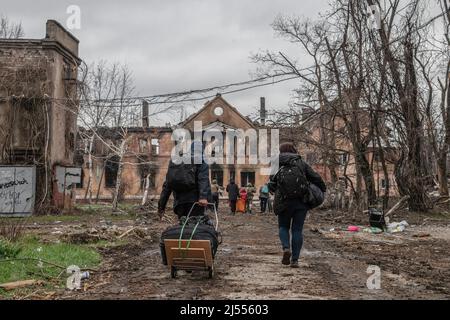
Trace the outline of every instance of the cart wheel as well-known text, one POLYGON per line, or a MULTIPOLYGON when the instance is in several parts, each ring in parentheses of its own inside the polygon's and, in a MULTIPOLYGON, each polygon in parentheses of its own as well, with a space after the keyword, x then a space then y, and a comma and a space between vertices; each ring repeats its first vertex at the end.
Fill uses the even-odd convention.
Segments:
POLYGON ((213 267, 209 267, 208 270, 208 278, 211 279, 213 278, 214 274, 214 272, 213 267))
POLYGON ((177 274, 177 272, 176 268, 172 266, 171 269, 171 278, 176 278, 177 274))

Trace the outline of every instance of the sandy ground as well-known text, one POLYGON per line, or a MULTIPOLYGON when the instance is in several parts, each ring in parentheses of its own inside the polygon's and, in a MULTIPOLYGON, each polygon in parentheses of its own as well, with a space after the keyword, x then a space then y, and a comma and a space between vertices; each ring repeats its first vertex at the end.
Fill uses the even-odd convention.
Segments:
MULTIPOLYGON (((209 280, 203 272, 186 273, 180 270, 177 279, 171 279, 169 271, 161 262, 158 245, 160 232, 170 225, 151 217, 120 221, 121 230, 138 225, 145 228, 146 238, 131 237, 128 244, 116 247, 100 249, 104 259, 98 272, 93 273, 90 279, 84 281, 84 289, 78 292, 60 291, 50 297, 60 299, 450 299, 450 258, 448 254, 450 227, 448 218, 442 219, 425 218, 420 215, 406 216, 411 225, 405 232, 394 234, 351 233, 346 231, 330 231, 334 226, 345 230, 349 224, 355 223, 355 218, 348 218, 329 212, 313 212, 308 216, 304 231, 304 245, 299 269, 282 266, 276 219, 272 214, 241 215, 231 216, 225 212, 221 212, 220 223, 223 240, 216 257, 214 278, 209 280), (369 265, 377 265, 381 271, 381 290, 369 290, 366 285, 368 276, 367 269, 369 265)), ((99 227, 105 221, 99 220, 88 223, 88 228, 99 227)), ((367 220, 363 217, 356 221, 365 224, 367 220)), ((404 220, 405 216, 394 219, 404 220)))

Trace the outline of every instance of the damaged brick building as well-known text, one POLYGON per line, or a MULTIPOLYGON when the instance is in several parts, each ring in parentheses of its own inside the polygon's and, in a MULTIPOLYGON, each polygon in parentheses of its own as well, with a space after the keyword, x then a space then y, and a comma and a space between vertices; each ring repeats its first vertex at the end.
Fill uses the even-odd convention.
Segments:
MULTIPOLYGON (((149 195, 158 196, 161 190, 167 171, 174 143, 172 136, 173 130, 177 128, 183 128, 193 132, 195 121, 201 121, 204 130, 212 129, 223 131, 240 129, 244 130, 253 129, 257 132, 262 127, 242 115, 236 108, 231 106, 222 96, 218 95, 212 100, 207 102, 201 109, 173 128, 169 127, 147 127, 145 117, 142 127, 126 128, 128 138, 127 151, 122 160, 121 191, 123 199, 141 199, 146 185, 147 176, 150 182, 149 195)), ((108 155, 108 149, 105 144, 119 144, 113 140, 122 139, 123 135, 118 128, 103 128, 97 132, 103 141, 96 141, 94 148, 94 157, 92 181, 89 182, 88 156, 85 154, 78 157, 77 165, 83 165, 83 182, 77 186, 77 199, 87 199, 90 191, 90 198, 109 200, 113 198, 119 169, 119 158, 116 154, 108 155), (87 190, 91 182, 91 191, 87 190)), ((210 164, 210 178, 217 180, 219 185, 225 186, 229 183, 230 179, 234 179, 238 185, 245 185, 249 182, 259 187, 268 180, 268 176, 260 172, 261 164, 252 164, 246 159, 245 164, 229 163, 219 164, 210 164)), ((84 153, 85 146, 80 145, 80 155, 84 153)), ((226 149, 224 145, 224 154, 226 157, 226 149)))
POLYGON ((0 39, 0 163, 3 167, 2 173, 5 178, 7 166, 30 166, 36 168, 36 191, 33 196, 36 203, 45 203, 62 209, 71 205, 73 197, 66 189, 62 190, 60 186, 67 183, 59 181, 58 167, 72 167, 77 129, 76 114, 78 108, 77 95, 77 71, 81 61, 78 55, 79 41, 56 21, 50 19, 46 24, 46 34, 44 39, 0 39))

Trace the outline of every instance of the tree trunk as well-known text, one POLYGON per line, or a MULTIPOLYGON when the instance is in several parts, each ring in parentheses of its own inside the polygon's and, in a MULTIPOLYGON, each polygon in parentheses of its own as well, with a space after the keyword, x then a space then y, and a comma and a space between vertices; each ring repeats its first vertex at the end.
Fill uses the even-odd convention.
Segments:
POLYGON ((84 199, 85 199, 89 196, 88 200, 89 204, 92 202, 92 192, 93 172, 93 162, 92 155, 94 140, 94 135, 90 138, 89 142, 88 165, 88 169, 89 175, 88 184, 85 195, 84 199))
POLYGON ((145 185, 145 189, 141 205, 144 206, 146 203, 148 198, 148 194, 150 186, 150 175, 149 173, 146 177, 145 185))
POLYGON ((125 153, 125 149, 127 140, 125 138, 120 145, 119 156, 119 165, 117 173, 116 183, 114 197, 112 207, 114 212, 115 211, 116 211, 118 206, 120 189, 121 185, 122 176, 123 164, 123 158, 125 153))
POLYGON ((444 151, 438 156, 437 163, 438 168, 437 173, 438 171, 439 190, 440 196, 444 197, 448 197, 449 195, 448 183, 447 172, 447 152, 444 151))
POLYGON ((96 201, 94 202, 98 203, 100 191, 104 176, 105 172, 106 163, 106 159, 103 163, 102 172, 98 185, 96 196, 96 201))

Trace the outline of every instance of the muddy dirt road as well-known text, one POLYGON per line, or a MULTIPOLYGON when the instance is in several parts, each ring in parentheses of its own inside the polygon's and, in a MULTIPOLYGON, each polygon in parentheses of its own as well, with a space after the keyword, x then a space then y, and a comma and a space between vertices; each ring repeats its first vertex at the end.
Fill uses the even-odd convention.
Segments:
POLYGON ((171 279, 167 267, 161 264, 157 237, 168 224, 152 221, 149 225, 154 239, 101 250, 104 260, 99 271, 90 278, 81 292, 62 292, 57 298, 66 299, 350 299, 450 299, 450 259, 448 254, 450 226, 447 222, 434 225, 432 221, 418 221, 406 231, 393 235, 377 235, 360 232, 330 231, 332 227, 348 225, 346 221, 330 218, 329 214, 317 212, 307 218, 304 233, 305 239, 299 269, 282 266, 275 215, 221 215, 221 228, 223 240, 216 257, 214 279, 208 279, 203 272, 188 274, 181 271, 176 279, 171 279), (381 272, 381 290, 369 290, 366 286, 368 265, 380 266, 381 272))

